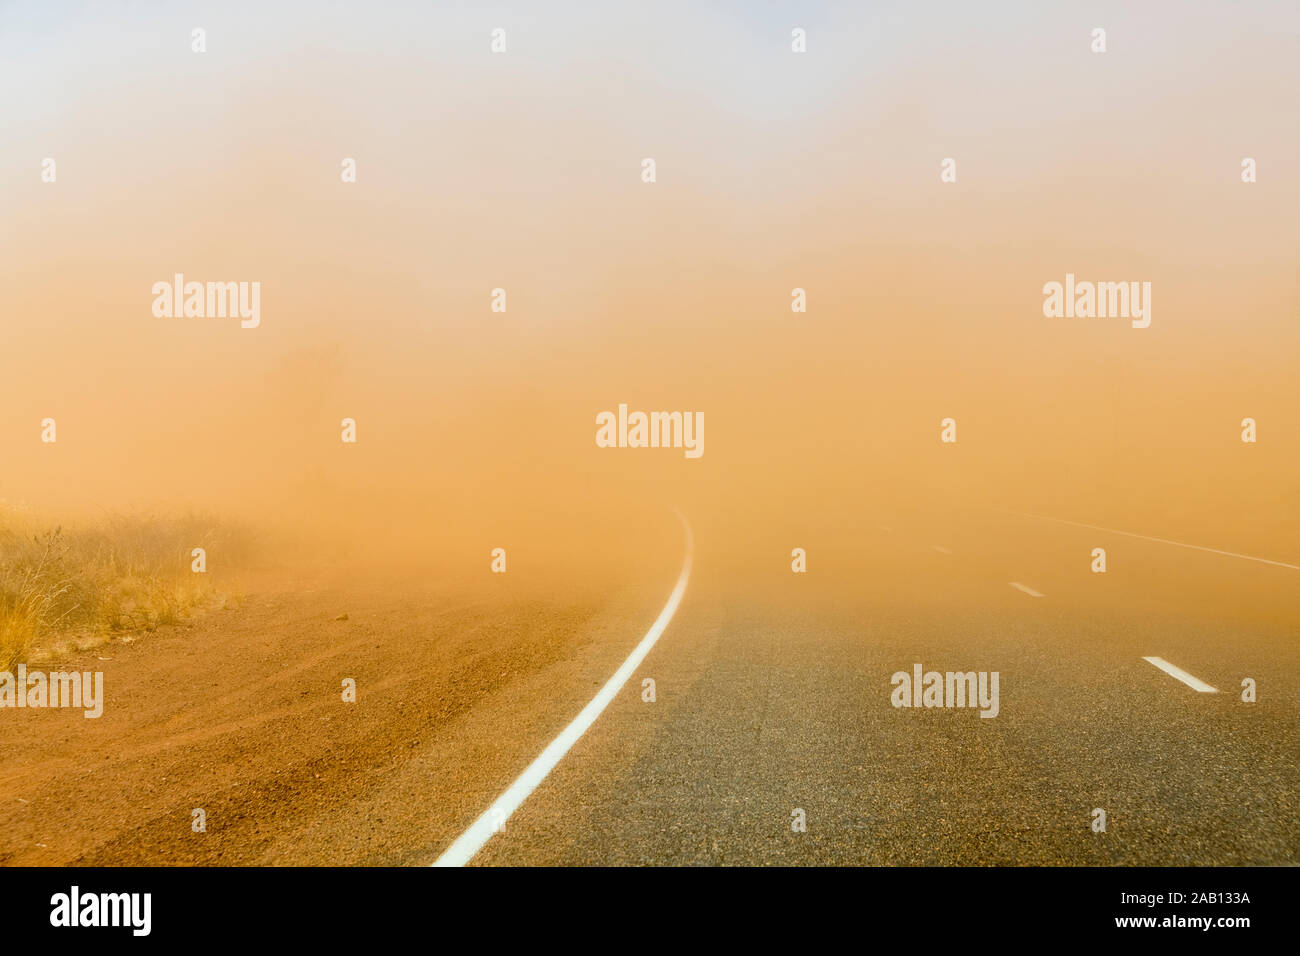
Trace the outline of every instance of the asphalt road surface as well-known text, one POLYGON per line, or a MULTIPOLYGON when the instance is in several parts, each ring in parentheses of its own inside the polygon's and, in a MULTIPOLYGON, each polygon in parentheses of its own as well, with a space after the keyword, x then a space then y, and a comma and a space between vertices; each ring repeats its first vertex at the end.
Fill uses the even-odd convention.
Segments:
POLYGON ((962 519, 877 514, 853 529, 853 549, 807 540, 745 539, 696 523, 688 575, 684 535, 654 550, 622 586, 525 599, 492 580, 474 589, 323 578, 288 582, 183 627, 91 652, 64 664, 104 672, 108 701, 98 721, 67 711, 8 711, 0 744, 0 864, 432 864, 451 848, 597 696, 643 640, 681 580, 681 603, 622 688, 531 786, 505 823, 467 858, 474 864, 1050 864, 1116 865, 1293 864, 1300 860, 1300 570, 1296 555, 1219 554, 1116 532, 994 511, 962 519), (990 720, 974 709, 893 707, 891 674, 924 670, 999 672, 999 714, 990 720), (1216 691, 1202 692, 1144 658, 1157 657, 1216 691), (791 573, 791 546, 807 547, 808 573, 791 573), (1107 549, 1107 573, 1092 573, 1094 547, 1107 549), (341 701, 343 679, 357 680, 357 703, 341 701), (1106 832, 1093 832, 1094 809, 1106 811, 1106 832), (1241 700, 1245 678, 1255 681, 1257 700, 1241 700), (206 832, 193 831, 194 809, 204 810, 206 832), (643 701, 644 679, 654 679, 655 701, 643 701))

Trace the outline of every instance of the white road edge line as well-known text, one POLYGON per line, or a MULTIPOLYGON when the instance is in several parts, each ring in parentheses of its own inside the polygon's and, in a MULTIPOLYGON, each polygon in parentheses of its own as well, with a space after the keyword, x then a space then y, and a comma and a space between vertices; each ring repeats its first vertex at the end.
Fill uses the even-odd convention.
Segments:
POLYGON ((1009 582, 1010 586, 1036 598, 1043 598, 1045 595, 1018 582, 1009 582))
POLYGON ((432 865, 438 867, 462 866, 467 864, 530 795, 596 720, 636 670, 668 626, 682 599, 689 580, 693 555, 693 533, 686 519, 678 514, 686 534, 686 552, 681 572, 664 608, 631 654, 580 713, 494 802, 432 865))
POLYGON ((1201 693, 1216 693, 1217 689, 1158 656, 1146 656, 1141 659, 1145 660, 1176 679, 1186 684, 1201 693))
POLYGON ((1011 512, 1011 514, 1086 528, 1196 550, 1252 561, 1294 570, 1300 571, 1300 565, 1232 552, 1146 535, 1052 517, 1017 511, 1011 512))

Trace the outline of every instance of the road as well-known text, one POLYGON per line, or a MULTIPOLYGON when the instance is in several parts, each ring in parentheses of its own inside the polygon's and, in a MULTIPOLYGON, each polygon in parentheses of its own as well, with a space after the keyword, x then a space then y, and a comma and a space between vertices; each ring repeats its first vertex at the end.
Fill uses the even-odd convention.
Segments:
MULTIPOLYGON (((1180 540, 1163 529, 1096 529, 992 510, 962 517, 883 513, 802 541, 700 521, 681 601, 638 667, 469 862, 473 865, 597 864, 1210 865, 1300 862, 1300 574, 1293 555, 1262 554, 1276 565, 1119 534, 1126 531, 1180 540), (894 708, 891 674, 924 670, 999 672, 998 716, 957 708, 894 708), (1217 690, 1204 693, 1145 659, 1151 656, 1217 690), (808 573, 790 572, 792 546, 807 547, 808 573), (1094 547, 1107 549, 1107 573, 1091 571, 1094 547), (1257 701, 1242 701, 1244 678, 1256 682, 1257 701), (1106 832, 1092 830, 1095 808, 1106 811, 1106 832), (654 679, 655 701, 642 700, 644 679, 654 679)), ((99 721, 68 712, 9 711, 0 755, 0 864, 430 864, 443 855, 592 701, 647 634, 683 573, 684 542, 678 534, 618 586, 537 598, 488 580, 471 588, 337 576, 290 581, 195 622, 68 663, 104 671, 109 701, 99 721), (343 703, 338 688, 347 676, 357 680, 358 702, 343 703), (205 812, 207 832, 193 832, 193 809, 205 812)))

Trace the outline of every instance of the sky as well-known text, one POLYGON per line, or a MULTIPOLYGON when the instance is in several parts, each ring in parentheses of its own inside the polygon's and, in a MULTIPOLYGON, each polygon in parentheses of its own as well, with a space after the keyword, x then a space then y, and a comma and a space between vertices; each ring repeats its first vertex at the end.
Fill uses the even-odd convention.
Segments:
POLYGON ((660 3, 656 4, 4 3, 0 16, 0 498, 58 516, 130 509, 202 509, 260 522, 287 522, 417 551, 430 536, 473 554, 491 534, 582 553, 609 539, 610 521, 653 526, 670 506, 725 529, 766 523, 836 525, 893 509, 1012 507, 1295 560, 1300 554, 1300 12, 1294 3, 660 3), (624 402, 634 409, 704 412, 706 453, 596 447, 595 416, 624 402), (1070 274, 1089 280, 1151 282, 1153 323, 1044 317, 1042 286, 1070 274), (154 316, 152 285, 179 272, 193 280, 261 282, 261 323, 154 316), (1257 420, 1258 442, 1241 442, 1243 418, 1257 420), (1242 158, 1256 159, 1257 182, 1241 182, 1242 158), (791 51, 792 29, 807 30, 807 53, 791 51), (340 442, 345 417, 357 421, 358 442, 340 442), (57 420, 57 443, 40 441, 45 417, 57 420), (939 441, 946 417, 957 422, 957 443, 939 441), (791 312, 792 289, 806 290, 807 312, 791 312), (507 290, 507 312, 490 311, 495 288, 507 290), (341 181, 343 159, 356 159, 357 182, 341 181), (493 29, 505 29, 506 52, 490 52, 493 29), (206 52, 191 50, 192 29, 206 30, 206 52), (656 182, 642 182, 643 159, 656 160, 656 182), (44 159, 56 160, 56 182, 41 181, 44 159), (955 159, 956 182, 940 180, 944 159, 955 159), (1096 27, 1106 29, 1106 52, 1091 51, 1096 27))

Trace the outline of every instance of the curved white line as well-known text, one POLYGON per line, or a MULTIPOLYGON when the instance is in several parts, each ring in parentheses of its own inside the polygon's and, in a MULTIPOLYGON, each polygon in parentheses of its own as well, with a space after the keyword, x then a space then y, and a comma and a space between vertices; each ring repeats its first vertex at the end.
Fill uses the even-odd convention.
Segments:
POLYGON ((693 554, 693 533, 686 519, 678 513, 686 535, 686 552, 681 572, 664 608, 631 654, 582 711, 493 803, 432 865, 441 867, 462 866, 469 862, 538 786, 578 740, 592 725, 636 670, 668 626, 684 595, 691 570, 693 554))

